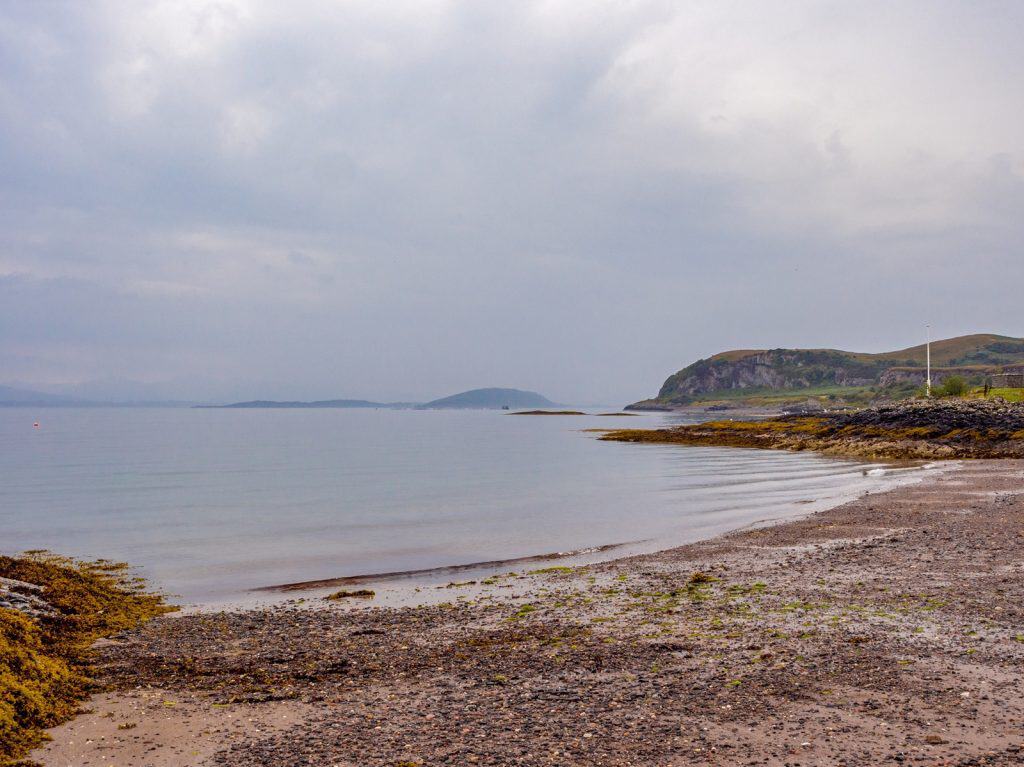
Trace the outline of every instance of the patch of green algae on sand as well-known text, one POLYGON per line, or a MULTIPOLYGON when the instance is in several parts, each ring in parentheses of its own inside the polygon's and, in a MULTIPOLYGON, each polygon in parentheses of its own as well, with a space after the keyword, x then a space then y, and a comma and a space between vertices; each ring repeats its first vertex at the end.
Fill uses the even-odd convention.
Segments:
POLYGON ((127 565, 107 561, 81 562, 43 552, 34 552, 18 557, 0 557, 0 576, 40 586, 39 596, 53 608, 53 614, 32 618, 12 609, 0 608, 0 765, 10 765, 47 739, 44 730, 71 718, 88 692, 89 647, 95 640, 132 627, 175 608, 165 605, 161 596, 145 592, 142 580, 130 577, 127 565))

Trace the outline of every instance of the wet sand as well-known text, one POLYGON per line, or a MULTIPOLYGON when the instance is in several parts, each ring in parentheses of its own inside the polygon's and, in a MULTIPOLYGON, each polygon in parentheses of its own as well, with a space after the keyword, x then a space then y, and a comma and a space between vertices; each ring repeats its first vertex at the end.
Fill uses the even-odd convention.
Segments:
POLYGON ((32 756, 45 765, 466 765, 721 765, 1024 764, 1024 580, 1024 461, 979 461, 794 522, 736 533, 672 550, 573 569, 547 568, 442 588, 447 601, 420 607, 386 608, 309 600, 268 609, 166 616, 98 648, 96 676, 107 692, 90 703, 92 711, 53 731, 54 742, 32 756))

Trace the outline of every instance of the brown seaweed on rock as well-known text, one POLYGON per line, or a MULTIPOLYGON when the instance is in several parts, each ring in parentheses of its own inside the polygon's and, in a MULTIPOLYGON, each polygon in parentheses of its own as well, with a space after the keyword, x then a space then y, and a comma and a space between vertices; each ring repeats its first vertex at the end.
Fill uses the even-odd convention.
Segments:
POLYGON ((1024 405, 995 400, 942 399, 938 400, 915 400, 859 410, 818 413, 812 416, 797 414, 756 421, 717 421, 653 430, 616 430, 605 433, 600 439, 615 441, 816 451, 826 453, 872 458, 919 459, 1024 458, 1024 405))
POLYGON ((87 694, 89 647, 96 639, 112 635, 170 610, 159 595, 144 593, 142 581, 129 577, 127 565, 105 561, 81 562, 41 552, 35 552, 19 557, 0 556, 0 580, 8 597, 0 601, 0 765, 10 764, 45 740, 44 730, 72 717, 87 694))

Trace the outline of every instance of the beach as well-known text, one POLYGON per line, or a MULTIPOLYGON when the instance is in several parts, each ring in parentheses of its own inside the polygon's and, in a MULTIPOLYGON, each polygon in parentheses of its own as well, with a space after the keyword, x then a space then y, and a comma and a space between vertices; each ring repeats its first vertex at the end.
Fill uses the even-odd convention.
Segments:
POLYGON ((86 713, 52 731, 53 742, 31 756, 44 765, 458 765, 920 764, 1020 764, 1024 702, 1019 666, 1024 656, 1024 493, 1024 460, 972 461, 802 519, 733 533, 671 550, 575 568, 551 567, 440 587, 448 599, 421 607, 375 608, 372 599, 296 599, 271 608, 169 615, 101 643, 93 667, 98 690, 86 713))
POLYGON ((0 149, 4 224, 0 238, 0 767, 926 767, 1024 766, 1024 412, 1024 156, 1024 2, 457 2, 105 0, 98 2, 0 2, 0 149))

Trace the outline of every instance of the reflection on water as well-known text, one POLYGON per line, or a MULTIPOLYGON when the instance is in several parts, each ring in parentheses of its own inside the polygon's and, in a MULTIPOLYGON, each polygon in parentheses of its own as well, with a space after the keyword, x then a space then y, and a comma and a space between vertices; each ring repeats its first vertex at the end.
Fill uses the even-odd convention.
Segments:
MULTIPOLYGON (((189 600, 222 599, 262 585, 366 573, 426 568, 639 541, 649 550, 705 537, 763 519, 797 515, 883 485, 892 474, 868 475, 862 462, 780 452, 599 442, 587 429, 620 427, 627 420, 590 417, 516 417, 486 411, 94 409, 10 409, 0 410, 0 549, 7 553, 40 547, 78 556, 118 558, 137 564, 160 586, 189 600)), ((629 419, 629 427, 652 427, 667 422, 663 414, 629 419)))

